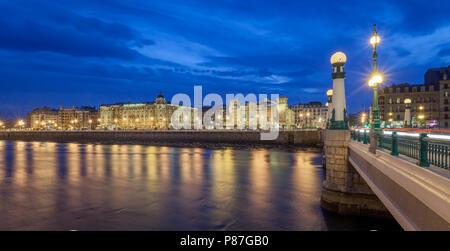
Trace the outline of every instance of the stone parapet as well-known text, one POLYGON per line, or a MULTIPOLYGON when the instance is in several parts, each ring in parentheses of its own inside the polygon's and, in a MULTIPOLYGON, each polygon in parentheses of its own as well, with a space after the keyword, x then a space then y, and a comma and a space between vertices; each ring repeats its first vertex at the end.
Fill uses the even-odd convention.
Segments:
POLYGON ((61 142, 108 143, 135 144, 187 144, 196 143, 219 144, 258 145, 284 145, 311 146, 313 147, 321 145, 319 130, 304 130, 280 131, 278 137, 273 140, 261 140, 261 131, 218 130, 157 130, 147 131, 141 130, 119 131, 113 131, 93 130, 91 131, 0 131, 0 140, 48 141, 61 142))

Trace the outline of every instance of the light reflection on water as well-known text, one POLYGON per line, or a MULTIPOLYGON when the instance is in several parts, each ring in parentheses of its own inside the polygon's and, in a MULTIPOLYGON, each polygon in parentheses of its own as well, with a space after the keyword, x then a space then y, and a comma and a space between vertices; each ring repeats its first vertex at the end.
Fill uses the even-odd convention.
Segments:
POLYGON ((66 143, 0 141, 0 230, 224 230, 338 230, 399 229, 395 222, 353 217, 344 217, 323 211, 320 206, 320 194, 324 173, 322 168, 320 151, 316 150, 244 149, 223 148, 217 149, 132 145, 109 145, 66 143))

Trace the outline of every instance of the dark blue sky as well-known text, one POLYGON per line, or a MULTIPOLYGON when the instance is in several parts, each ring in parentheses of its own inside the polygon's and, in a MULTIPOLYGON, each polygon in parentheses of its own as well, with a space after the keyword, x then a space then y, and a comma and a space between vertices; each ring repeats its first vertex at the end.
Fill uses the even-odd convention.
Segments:
POLYGON ((70 0, 40 1, 0 0, 0 117, 16 118, 39 106, 99 105, 103 103, 134 101, 153 101, 161 90, 169 100, 177 92, 192 94, 194 84, 202 84, 204 93, 276 93, 289 96, 289 104, 319 100, 325 102, 325 91, 332 86, 329 58, 334 51, 342 50, 347 54, 346 79, 347 104, 351 113, 370 105, 372 93, 364 84, 371 67, 371 48, 368 42, 373 24, 377 23, 382 42, 379 48, 379 66, 386 74, 386 84, 405 82, 416 84, 423 83, 423 75, 427 69, 450 64, 450 1, 298 1, 135 1, 116 1, 70 0))

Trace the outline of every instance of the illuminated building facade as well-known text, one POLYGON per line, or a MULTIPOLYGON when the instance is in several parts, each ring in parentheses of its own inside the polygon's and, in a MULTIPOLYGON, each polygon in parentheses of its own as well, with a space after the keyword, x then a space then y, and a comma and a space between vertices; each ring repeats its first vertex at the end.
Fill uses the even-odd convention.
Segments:
POLYGON ((39 130, 51 128, 57 128, 58 112, 56 109, 52 109, 48 107, 45 107, 41 108, 37 108, 35 109, 26 116, 26 128, 29 128, 35 130, 39 130))
MULTIPOLYGON (((171 120, 172 115, 180 106, 171 104, 167 102, 162 94, 160 93, 154 102, 132 103, 118 103, 110 105, 101 105, 99 110, 100 116, 100 128, 107 129, 113 130, 118 129, 126 130, 145 129, 151 130, 160 129, 172 129, 171 120)), ((191 114, 194 115, 194 110, 192 107, 191 114)))
POLYGON ((267 99, 258 104, 253 102, 249 102, 242 104, 240 100, 232 100, 230 105, 224 108, 224 112, 222 118, 223 126, 232 129, 262 129, 266 130, 272 128, 277 127, 281 129, 293 129, 295 124, 295 119, 294 112, 288 106, 287 101, 287 97, 279 97, 277 102, 272 102, 271 100, 267 99), (276 115, 272 109, 274 106, 278 113, 278 124, 276 120, 276 115))
POLYGON ((79 108, 72 106, 72 108, 63 108, 61 105, 58 111, 57 128, 64 130, 87 130, 85 129, 91 130, 96 129, 98 122, 98 112, 95 107, 83 106, 79 108))
POLYGON ((449 128, 450 124, 450 104, 449 102, 450 82, 449 78, 450 74, 450 66, 446 68, 429 69, 425 74, 425 84, 421 85, 401 84, 397 85, 393 84, 381 89, 378 95, 379 99, 380 115, 381 120, 395 125, 402 126, 405 120, 405 111, 406 105, 410 106, 410 114, 413 126, 419 124, 419 118, 422 114, 424 125, 432 127, 449 128), (405 104, 406 99, 411 99, 411 103, 405 104))
POLYGON ((328 111, 328 107, 320 102, 309 102, 311 103, 295 105, 290 106, 290 110, 294 111, 295 121, 295 128, 325 128, 326 124, 326 120, 328 111))

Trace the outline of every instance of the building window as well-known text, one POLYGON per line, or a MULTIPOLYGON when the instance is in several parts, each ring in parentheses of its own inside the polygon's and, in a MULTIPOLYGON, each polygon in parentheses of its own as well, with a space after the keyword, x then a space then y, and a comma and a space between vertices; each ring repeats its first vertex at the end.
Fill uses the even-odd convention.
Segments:
POLYGON ((397 104, 401 103, 400 102, 400 98, 397 98, 397 104))
POLYGON ((389 104, 392 104, 392 98, 389 99, 389 104))
POLYGON ((448 107, 445 107, 444 111, 448 111, 448 107))
POLYGON ((448 91, 445 91, 444 94, 445 97, 448 97, 448 91))

